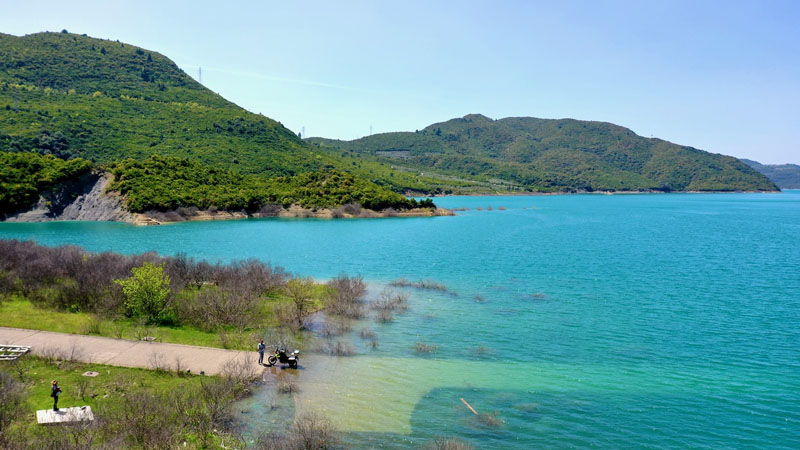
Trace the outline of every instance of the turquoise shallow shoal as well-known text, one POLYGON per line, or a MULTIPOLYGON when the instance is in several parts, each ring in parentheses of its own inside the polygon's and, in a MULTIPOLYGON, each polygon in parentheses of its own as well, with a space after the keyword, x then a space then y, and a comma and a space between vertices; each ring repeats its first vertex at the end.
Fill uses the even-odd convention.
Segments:
POLYGON ((281 423, 273 416, 289 410, 321 410, 332 417, 352 446, 370 448, 379 445, 412 448, 437 435, 455 435, 482 448, 581 447, 650 448, 799 448, 800 440, 800 190, 776 194, 579 195, 512 197, 452 197, 436 199, 444 207, 469 209, 453 217, 367 220, 297 220, 267 219, 141 227, 112 223, 0 224, 0 238, 32 239, 47 245, 74 244, 95 251, 182 253, 215 261, 256 257, 300 274, 326 278, 342 273, 363 273, 375 295, 392 278, 430 278, 449 287, 455 295, 411 290, 411 310, 390 324, 364 323, 378 334, 378 349, 367 348, 358 338, 352 338, 359 355, 346 359, 307 354, 299 379, 305 387, 295 400, 295 407, 270 409, 260 392, 247 406, 246 420, 256 429, 263 423, 281 423), (480 412, 493 414, 498 426, 479 421, 459 400, 463 397, 480 412), (412 348, 417 341, 439 346, 435 354, 420 356, 412 348))

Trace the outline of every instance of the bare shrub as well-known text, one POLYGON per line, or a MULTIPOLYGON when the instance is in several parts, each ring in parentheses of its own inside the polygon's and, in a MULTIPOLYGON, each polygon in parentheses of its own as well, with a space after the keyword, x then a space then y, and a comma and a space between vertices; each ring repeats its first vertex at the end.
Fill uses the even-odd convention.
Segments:
POLYGON ((422 449, 425 450, 474 450, 475 447, 461 440, 450 437, 439 437, 427 443, 422 449))
POLYGON ((234 381, 228 378, 218 379, 211 378, 201 380, 199 393, 201 401, 205 407, 209 422, 220 427, 232 421, 232 404, 237 398, 238 394, 242 392, 241 387, 234 381))
POLYGON ((330 449, 339 444, 340 438, 334 427, 330 421, 317 413, 306 413, 297 418, 291 429, 291 434, 301 443, 300 448, 309 449, 330 449))
POLYGON ((252 353, 248 353, 241 357, 228 360, 222 368, 221 375, 225 378, 231 380, 241 387, 243 387, 252 382, 258 378, 257 364, 252 353))
POLYGON ((276 392, 283 394, 293 394, 299 392, 299 388, 297 384, 290 380, 279 380, 276 385, 276 392))
POLYGON ((492 357, 497 353, 494 349, 483 346, 475 346, 470 349, 470 353, 476 356, 488 358, 492 357))
POLYGON ((181 420, 177 417, 172 407, 173 402, 161 396, 157 396, 143 391, 133 391, 120 398, 123 407, 118 411, 120 423, 125 423, 118 431, 128 441, 142 448, 168 448, 174 446, 177 442, 181 420))
POLYGON ((26 381, 28 373, 30 366, 30 361, 27 356, 23 354, 11 361, 9 361, 9 365, 19 381, 24 382, 26 381))
POLYGON ((6 433, 11 422, 20 412, 20 406, 23 399, 23 395, 24 387, 12 375, 1 369, 0 370, 0 447, 2 447, 7 437, 6 433))
POLYGON ((43 359, 50 361, 60 360, 63 359, 62 352, 57 347, 51 346, 44 346, 37 354, 43 359))
POLYGON ((385 217, 394 217, 398 216, 398 211, 393 208, 390 207, 383 210, 382 213, 385 217))
POLYGON ((400 278, 402 279, 395 280, 389 283, 390 286, 401 287, 409 287, 418 289, 445 292, 450 292, 449 288, 445 285, 437 282, 429 278, 425 279, 419 279, 416 281, 411 281, 405 278, 400 278))
POLYGON ((186 373, 186 367, 184 363, 183 358, 179 356, 175 356, 173 368, 176 375, 180 376, 184 376, 186 373))
POLYGON ((149 369, 159 372, 165 372, 167 368, 166 361, 166 357, 162 352, 153 351, 149 358, 149 369))
POLYGON ((266 292, 284 287, 289 276, 282 267, 273 267, 254 258, 242 261, 235 261, 225 266, 215 266, 211 274, 211 278, 218 286, 250 295, 260 295, 266 292))
POLYGON ((77 391, 78 394, 82 400, 86 398, 85 397, 86 392, 90 385, 90 380, 86 377, 81 377, 75 384, 77 391))
POLYGON ((223 326, 233 326, 239 328, 245 328, 255 324, 258 317, 258 311, 260 300, 256 294, 240 290, 233 290, 221 287, 202 288, 192 299, 183 301, 178 304, 177 310, 182 322, 187 323, 207 331, 211 331, 223 326))
POLYGON ((352 329, 352 325, 348 319, 335 317, 327 317, 320 331, 320 334, 325 337, 330 337, 339 336, 351 330, 352 329))
POLYGON ((351 277, 341 274, 327 283, 327 286, 331 288, 326 300, 328 313, 355 319, 364 317, 363 297, 366 291, 366 285, 361 275, 351 277))
POLYGON ((414 348, 415 353, 420 354, 432 354, 438 352, 438 345, 433 344, 429 344, 420 341, 415 343, 414 348))
POLYGON ((365 327, 360 330, 359 334, 362 339, 374 339, 376 338, 376 334, 372 329, 368 327, 365 327))
POLYGON ((65 351, 61 352, 61 356, 62 360, 68 363, 65 368, 69 368, 75 365, 75 364, 86 360, 85 353, 83 347, 79 346, 76 339, 73 339, 69 348, 65 351))
POLYGON ((260 217, 277 217, 283 209, 282 205, 274 204, 264 204, 253 216, 260 217))
POLYGON ((341 209, 343 212, 352 216, 357 216, 362 212, 362 208, 360 205, 352 203, 342 205, 341 209))
POLYGON ((331 218, 336 219, 344 218, 346 216, 345 215, 344 211, 340 208, 335 208, 331 210, 331 218))
POLYGON ((488 427, 496 428, 504 425, 504 421, 498 417, 498 411, 494 411, 489 413, 480 413, 477 417, 478 422, 488 427))
POLYGON ((341 437, 329 420, 316 413, 307 413, 296 418, 294 423, 287 433, 263 433, 257 439, 253 448, 260 450, 328 450, 341 448, 341 437))
POLYGON ((522 411, 527 412, 531 412, 535 411, 539 409, 539 407, 538 403, 521 403, 513 406, 513 408, 522 411))
POLYGON ((385 288, 379 295, 377 300, 371 304, 372 308, 379 311, 400 312, 404 312, 409 309, 408 300, 408 294, 398 292, 389 288, 385 288))
POLYGON ((375 321, 382 323, 386 323, 394 321, 395 317, 392 311, 383 309, 376 312, 375 321))
POLYGON ((334 341, 336 342, 328 341, 323 343, 318 347, 318 351, 328 354, 332 356, 346 357, 350 356, 354 356, 356 353, 355 347, 350 343, 345 341, 334 341))

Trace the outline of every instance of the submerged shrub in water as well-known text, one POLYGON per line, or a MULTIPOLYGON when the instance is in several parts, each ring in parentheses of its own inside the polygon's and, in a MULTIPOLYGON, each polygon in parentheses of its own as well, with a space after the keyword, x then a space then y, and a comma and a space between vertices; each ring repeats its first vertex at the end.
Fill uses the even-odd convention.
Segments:
POLYGON ((415 353, 420 354, 428 354, 437 353, 439 346, 434 344, 429 344, 420 341, 415 343, 414 348, 415 353))
POLYGON ((475 447, 461 440, 450 437, 438 437, 421 448, 424 450, 474 450, 475 447))

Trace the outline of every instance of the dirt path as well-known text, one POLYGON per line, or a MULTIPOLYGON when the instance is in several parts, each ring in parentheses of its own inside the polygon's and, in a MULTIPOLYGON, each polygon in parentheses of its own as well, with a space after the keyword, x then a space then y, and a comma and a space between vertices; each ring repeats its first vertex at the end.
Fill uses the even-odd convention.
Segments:
POLYGON ((251 364, 258 371, 257 356, 256 351, 248 352, 175 344, 124 340, 120 339, 14 328, 0 327, 0 344, 30 346, 32 353, 41 356, 51 356, 85 362, 127 367, 136 367, 153 369, 157 366, 169 370, 174 370, 178 360, 182 369, 197 374, 202 372, 209 375, 220 374, 230 362, 242 364, 251 364))

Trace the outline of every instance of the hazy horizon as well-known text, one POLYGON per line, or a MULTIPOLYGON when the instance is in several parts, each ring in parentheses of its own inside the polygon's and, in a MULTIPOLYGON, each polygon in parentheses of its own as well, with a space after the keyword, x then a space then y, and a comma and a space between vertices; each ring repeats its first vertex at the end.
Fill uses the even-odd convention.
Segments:
POLYGON ((790 2, 672 2, 668 4, 631 4, 624 2, 568 2, 557 6, 530 2, 413 2, 396 5, 361 2, 263 5, 255 2, 224 9, 211 2, 196 2, 190 7, 174 4, 84 1, 71 4, 37 0, 6 6, 0 21, 0 32, 18 35, 61 30, 125 42, 165 54, 196 79, 201 66, 203 85, 252 112, 262 113, 305 135, 349 140, 373 133, 413 130, 475 112, 494 119, 517 116, 611 122, 631 129, 638 134, 767 164, 800 163, 800 111, 800 67, 798 61, 800 5, 790 2))

